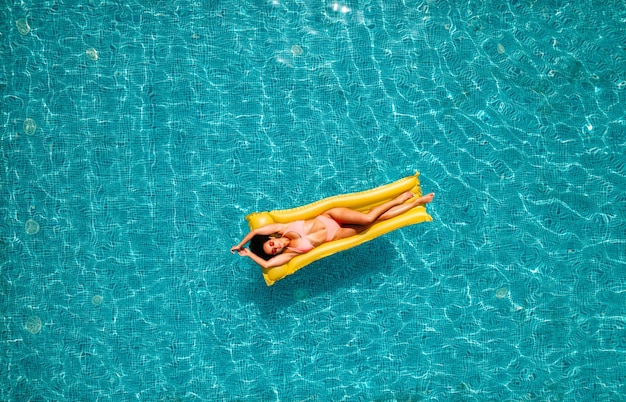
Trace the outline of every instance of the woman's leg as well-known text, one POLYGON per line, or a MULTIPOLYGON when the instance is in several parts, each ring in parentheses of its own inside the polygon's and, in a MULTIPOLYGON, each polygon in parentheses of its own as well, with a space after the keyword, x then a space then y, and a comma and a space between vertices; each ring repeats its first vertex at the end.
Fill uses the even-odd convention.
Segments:
MULTIPOLYGON (((376 221, 384 214, 391 211, 393 208, 404 207, 402 204, 414 196, 414 194, 407 191, 392 200, 371 209, 365 213, 348 208, 332 208, 325 213, 342 224, 349 225, 369 225, 376 221)), ((402 209, 405 211, 413 207, 402 209)))
POLYGON ((406 203, 393 207, 380 216, 376 221, 380 221, 390 219, 400 215, 414 208, 419 205, 424 205, 431 202, 433 200, 435 193, 430 193, 426 195, 418 198, 414 198, 411 202, 406 203))
POLYGON ((386 206, 386 203, 374 208, 367 213, 363 213, 346 208, 334 208, 325 213, 342 223, 342 227, 338 230, 333 239, 336 240, 353 236, 362 232, 369 228, 374 222, 393 218, 402 214, 419 205, 430 203, 434 197, 434 192, 418 198, 414 197, 414 194, 409 192, 397 197, 389 203, 393 204, 398 198, 406 200, 412 197, 415 198, 407 203, 402 203, 393 205, 386 210, 373 221, 368 223, 356 223, 346 220, 346 218, 354 219, 358 220, 360 218, 355 214, 367 215, 373 212, 376 213, 375 209, 381 207, 386 206))

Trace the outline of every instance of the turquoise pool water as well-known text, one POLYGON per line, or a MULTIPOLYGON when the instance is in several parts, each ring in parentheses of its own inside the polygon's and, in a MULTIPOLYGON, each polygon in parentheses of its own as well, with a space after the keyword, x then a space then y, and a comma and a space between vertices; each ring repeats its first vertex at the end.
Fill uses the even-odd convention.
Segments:
POLYGON ((313 401, 531 401, 617 401, 626 395, 626 119, 626 5, 624 1, 409 2, 181 1, 90 1, 12 1, 0 10, 1 223, 1 312, 0 399, 4 401, 100 400, 313 401), (409 227, 316 263, 267 288, 257 267, 228 251, 246 234, 246 213, 294 207, 331 195, 368 189, 420 171, 425 191, 438 193, 429 210, 435 221, 409 227))

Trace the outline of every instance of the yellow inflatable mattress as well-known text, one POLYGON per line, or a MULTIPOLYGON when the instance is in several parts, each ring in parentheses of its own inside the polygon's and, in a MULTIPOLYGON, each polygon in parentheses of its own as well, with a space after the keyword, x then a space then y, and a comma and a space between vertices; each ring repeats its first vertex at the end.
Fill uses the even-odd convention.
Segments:
MULTIPOLYGON (((347 207, 361 211, 366 211, 393 198, 404 191, 410 191, 418 196, 422 194, 417 171, 415 175, 403 178, 395 182, 365 191, 326 198, 307 205, 291 209, 252 213, 246 216, 251 230, 273 223, 286 223, 298 220, 311 219, 334 207, 347 207)), ((392 231, 406 226, 428 221, 432 221, 432 217, 428 214, 424 206, 418 206, 403 214, 394 218, 376 223, 366 231, 351 237, 325 243, 304 254, 298 255, 285 264, 277 267, 263 269, 263 276, 268 286, 285 277, 292 274, 301 268, 318 260, 333 254, 359 245, 392 231)))

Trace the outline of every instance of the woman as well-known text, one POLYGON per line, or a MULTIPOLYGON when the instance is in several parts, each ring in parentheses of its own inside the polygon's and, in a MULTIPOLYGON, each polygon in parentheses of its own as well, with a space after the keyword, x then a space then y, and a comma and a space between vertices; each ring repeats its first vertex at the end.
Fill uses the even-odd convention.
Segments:
POLYGON ((239 244, 231 248, 231 253, 237 252, 241 256, 245 256, 250 258, 264 269, 283 265, 299 254, 303 254, 324 243, 349 237, 363 232, 376 222, 396 217, 419 205, 430 203, 434 197, 434 192, 418 198, 409 191, 399 195, 390 201, 375 207, 367 212, 361 212, 347 208, 332 208, 313 219, 296 221, 289 223, 273 223, 250 231, 239 244), (250 249, 243 248, 246 242, 250 242, 250 249))

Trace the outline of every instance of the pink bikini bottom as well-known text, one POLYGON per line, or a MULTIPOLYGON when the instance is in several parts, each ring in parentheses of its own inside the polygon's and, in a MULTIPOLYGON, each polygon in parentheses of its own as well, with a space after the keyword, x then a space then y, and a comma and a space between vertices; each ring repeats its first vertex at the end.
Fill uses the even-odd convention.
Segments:
POLYGON ((317 217, 316 218, 316 219, 323 223, 326 227, 327 233, 327 237, 326 242, 333 240, 337 232, 341 227, 334 219, 321 215, 317 217))

